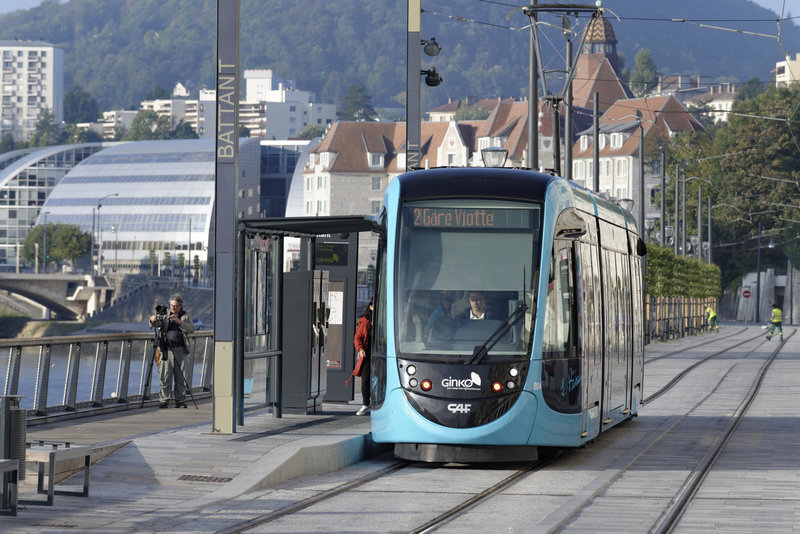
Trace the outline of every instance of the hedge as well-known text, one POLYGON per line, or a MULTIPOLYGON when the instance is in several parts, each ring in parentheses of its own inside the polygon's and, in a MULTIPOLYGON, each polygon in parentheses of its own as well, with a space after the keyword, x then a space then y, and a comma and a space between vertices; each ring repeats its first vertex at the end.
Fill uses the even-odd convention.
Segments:
POLYGON ((645 278, 646 290, 648 295, 658 297, 666 297, 719 298, 721 294, 721 274, 718 266, 702 262, 694 258, 676 256, 671 248, 654 245, 648 245, 646 258, 647 270, 645 278))

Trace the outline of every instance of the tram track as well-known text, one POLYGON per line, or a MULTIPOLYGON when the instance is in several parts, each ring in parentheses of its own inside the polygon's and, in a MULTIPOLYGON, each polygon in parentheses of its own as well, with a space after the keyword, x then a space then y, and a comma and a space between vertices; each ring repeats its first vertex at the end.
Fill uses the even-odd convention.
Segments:
MULTIPOLYGON (((647 532, 654 534, 669 534, 678 524, 681 517, 689 505, 722 451, 733 435, 738 425, 757 395, 764 378, 774 360, 784 347, 785 340, 765 359, 755 376, 747 393, 729 418, 727 424, 717 435, 711 446, 707 448, 699 462, 694 466, 655 523, 647 532)), ((650 441, 609 479, 564 515, 552 528, 548 529, 548 534, 566 531, 572 521, 593 504, 600 495, 608 491, 612 485, 632 470, 640 459, 657 445, 669 437, 682 421, 694 413, 715 394, 734 369, 733 366, 717 379, 716 384, 685 413, 679 417, 650 441)), ((794 330, 786 338, 786 342, 798 332, 794 330)), ((756 353, 763 343, 753 349, 750 354, 756 353)), ((676 378, 685 376, 685 372, 679 374, 676 378)), ((672 385, 678 380, 671 380, 672 385)))
MULTIPOLYGON (((697 348, 718 341, 729 338, 745 332, 748 328, 744 327, 735 332, 720 336, 715 334, 712 338, 696 344, 694 344, 689 348, 697 348)), ((684 353, 686 348, 677 350, 658 356, 650 358, 645 358, 645 364, 657 361, 678 354, 684 353)))
POLYGON ((236 524, 228 528, 216 531, 219 534, 234 534, 248 531, 254 528, 301 511, 322 502, 362 486, 406 467, 413 462, 403 460, 344 483, 313 496, 293 503, 282 508, 258 516, 236 524))
MULTIPOLYGON (((750 406, 757 396, 767 372, 777 356, 784 347, 785 340, 774 350, 761 366, 749 391, 732 416, 727 426, 719 437, 690 475, 676 496, 654 526, 649 532, 656 534, 670 534, 678 524, 681 518, 727 444, 731 439, 750 406)), ((796 334, 797 330, 793 330, 786 339, 787 341, 796 334)))
POLYGON ((553 456, 527 465, 494 485, 478 493, 469 499, 458 505, 442 513, 433 519, 421 526, 409 531, 409 534, 426 534, 434 531, 445 524, 459 517, 480 504, 492 498, 501 491, 514 484, 518 479, 531 473, 542 469, 553 462, 556 456, 561 453, 556 452, 553 456))
MULTIPOLYGON (((741 347, 743 343, 749 343, 763 337, 761 333, 748 339, 743 342, 739 342, 707 356, 699 360, 676 375, 669 381, 655 392, 642 400, 642 405, 646 405, 659 397, 668 391, 676 384, 692 371, 701 365, 712 359, 733 349, 741 347)), ((686 351, 677 351, 651 359, 645 362, 645 365, 666 357, 685 352, 686 351)), ((698 344, 693 347, 698 347, 710 343, 709 342, 698 344)), ((764 344, 763 342, 759 346, 764 344)))

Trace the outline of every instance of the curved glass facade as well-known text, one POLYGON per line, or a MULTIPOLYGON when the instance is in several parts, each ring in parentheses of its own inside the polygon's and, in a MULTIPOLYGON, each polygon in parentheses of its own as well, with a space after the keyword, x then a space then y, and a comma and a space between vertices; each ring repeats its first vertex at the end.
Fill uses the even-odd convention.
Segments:
MULTIPOLYGON (((214 139, 121 142, 89 158, 66 175, 48 197, 38 222, 43 224, 45 212, 49 223, 74 224, 93 234, 96 254, 94 265, 101 272, 117 269, 128 272, 153 272, 167 268, 177 275, 175 270, 181 263, 186 274, 196 258, 202 267, 206 264, 213 235, 213 212, 215 189, 214 139)), ((239 149, 239 217, 258 215, 259 149, 258 140, 241 139, 239 149)))
POLYGON ((14 271, 17 265, 18 244, 24 240, 30 227, 34 225, 48 197, 56 186, 72 168, 112 143, 88 143, 73 145, 64 145, 13 151, 0 155, 0 271, 14 271))

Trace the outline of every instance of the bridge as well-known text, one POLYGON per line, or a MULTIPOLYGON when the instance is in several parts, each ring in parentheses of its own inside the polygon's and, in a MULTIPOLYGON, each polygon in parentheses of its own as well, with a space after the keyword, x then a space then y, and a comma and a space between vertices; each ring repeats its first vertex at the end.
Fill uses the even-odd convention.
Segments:
POLYGON ((0 289, 26 298, 43 307, 43 318, 50 318, 52 313, 55 319, 66 320, 82 320, 101 310, 109 299, 110 293, 114 288, 105 277, 79 274, 32 274, 0 273, 0 289))

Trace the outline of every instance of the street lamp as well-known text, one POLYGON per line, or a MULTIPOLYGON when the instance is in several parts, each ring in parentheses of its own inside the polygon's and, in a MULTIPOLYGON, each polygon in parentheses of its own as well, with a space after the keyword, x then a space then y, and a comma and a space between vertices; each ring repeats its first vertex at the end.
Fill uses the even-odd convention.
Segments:
POLYGON ((499 147, 488 147, 481 150, 481 156, 485 167, 504 167, 507 157, 507 150, 499 147))
POLYGON ((660 161, 661 165, 661 183, 660 206, 661 224, 662 230, 660 236, 660 245, 664 247, 666 240, 664 229, 666 213, 665 212, 665 195, 666 181, 665 166, 666 162, 665 160, 664 139, 661 137, 658 138, 658 143, 661 159, 660 161))
POLYGON ((106 195, 98 200, 97 209, 97 220, 98 242, 97 269, 97 274, 100 275, 102 274, 102 234, 100 212, 102 205, 103 200, 113 196, 119 196, 119 193, 112 193, 107 195, 106 195))
POLYGON ((651 234, 655 226, 655 220, 651 218, 649 219, 645 219, 645 225, 647 240, 650 240, 651 234))
POLYGON ((697 254, 699 260, 702 254, 700 249, 701 239, 698 235, 694 235, 690 237, 690 242, 692 246, 692 250, 697 254))
POLYGON ((47 224, 47 216, 50 212, 47 211, 43 212, 44 218, 44 225, 43 244, 44 270, 44 274, 47 274, 48 270, 48 256, 47 229, 48 231, 47 224))
POLYGON ((116 272, 118 268, 118 251, 119 247, 118 234, 118 225, 114 224, 111 228, 115 235, 115 241, 114 245, 115 253, 115 259, 113 271, 116 272))

